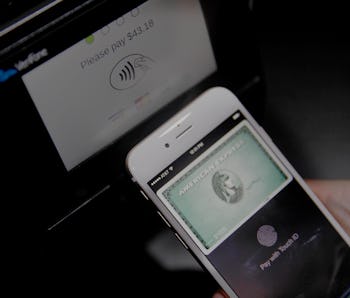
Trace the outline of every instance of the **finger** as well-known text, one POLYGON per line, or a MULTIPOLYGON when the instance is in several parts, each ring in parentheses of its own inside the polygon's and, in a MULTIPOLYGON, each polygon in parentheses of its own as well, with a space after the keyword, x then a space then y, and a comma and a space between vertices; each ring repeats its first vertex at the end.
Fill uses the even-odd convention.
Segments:
POLYGON ((212 298, 229 298, 228 294, 226 292, 221 289, 220 289, 215 293, 214 294, 212 298))
POLYGON ((306 180, 309 186, 339 223, 350 236, 350 180, 306 180))

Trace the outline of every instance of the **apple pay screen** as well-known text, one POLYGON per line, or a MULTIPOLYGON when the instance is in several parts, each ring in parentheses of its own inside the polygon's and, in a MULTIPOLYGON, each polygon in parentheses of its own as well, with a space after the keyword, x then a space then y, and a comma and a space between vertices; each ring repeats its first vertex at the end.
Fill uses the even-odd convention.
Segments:
POLYGON ((26 74, 22 78, 61 157, 68 171, 98 151, 111 143, 130 129, 176 97, 216 71, 217 66, 211 45, 202 9, 198 0, 150 0, 122 16, 26 74))
POLYGON ((186 231, 212 264, 240 297, 288 297, 288 293, 293 297, 341 297, 350 287, 350 276, 348 271, 350 264, 350 251, 348 246, 324 217, 316 206, 240 112, 236 113, 228 119, 151 180, 149 185, 186 231))

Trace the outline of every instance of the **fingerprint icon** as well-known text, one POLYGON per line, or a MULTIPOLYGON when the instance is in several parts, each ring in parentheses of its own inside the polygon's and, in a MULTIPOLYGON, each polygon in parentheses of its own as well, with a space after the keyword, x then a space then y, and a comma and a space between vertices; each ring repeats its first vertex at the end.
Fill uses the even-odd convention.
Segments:
POLYGON ((133 54, 125 57, 119 61, 114 67, 111 72, 110 77, 110 83, 113 88, 117 90, 123 90, 128 89, 134 86, 144 78, 147 73, 152 67, 154 63, 152 59, 141 54, 133 54))
POLYGON ((257 232, 257 239, 259 243, 263 246, 269 247, 273 246, 277 242, 278 236, 278 235, 274 227, 270 225, 264 225, 260 227, 257 232))

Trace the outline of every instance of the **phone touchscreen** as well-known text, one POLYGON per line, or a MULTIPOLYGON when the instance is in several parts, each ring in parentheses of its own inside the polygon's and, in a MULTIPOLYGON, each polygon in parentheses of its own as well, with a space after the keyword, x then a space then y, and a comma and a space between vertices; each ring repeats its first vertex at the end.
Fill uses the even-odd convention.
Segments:
POLYGON ((350 282, 350 251, 349 247, 308 195, 241 112, 237 110, 235 113, 151 180, 148 184, 198 247, 238 296, 245 297, 343 297, 349 294, 350 282))

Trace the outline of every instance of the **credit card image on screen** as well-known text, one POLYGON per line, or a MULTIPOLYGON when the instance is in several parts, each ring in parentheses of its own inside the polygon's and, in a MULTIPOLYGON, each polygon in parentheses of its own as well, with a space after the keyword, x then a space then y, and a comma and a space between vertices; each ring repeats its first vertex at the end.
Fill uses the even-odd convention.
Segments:
POLYGON ((222 142, 212 147, 198 159, 193 162, 174 178, 161 188, 156 194, 171 206, 186 224, 187 228, 195 235, 204 252, 210 252, 220 243, 248 217, 258 209, 285 186, 291 179, 290 175, 278 165, 278 161, 273 159, 256 139, 248 123, 244 121, 228 134, 222 142))

